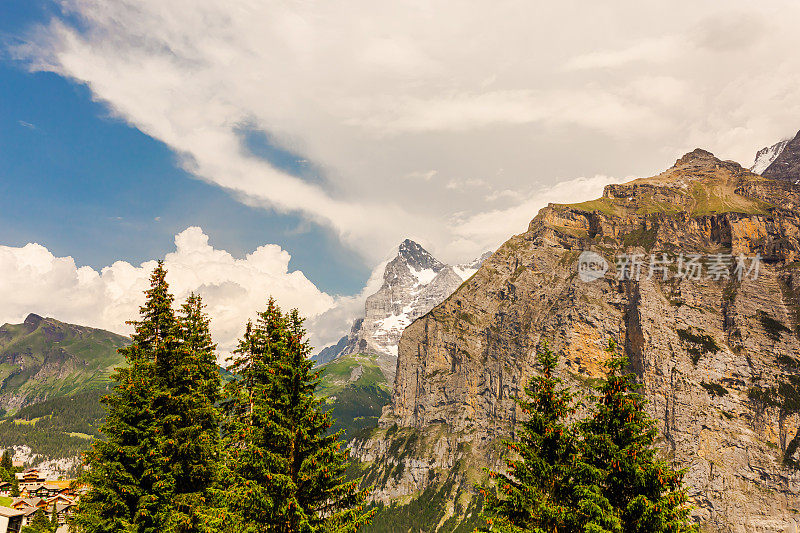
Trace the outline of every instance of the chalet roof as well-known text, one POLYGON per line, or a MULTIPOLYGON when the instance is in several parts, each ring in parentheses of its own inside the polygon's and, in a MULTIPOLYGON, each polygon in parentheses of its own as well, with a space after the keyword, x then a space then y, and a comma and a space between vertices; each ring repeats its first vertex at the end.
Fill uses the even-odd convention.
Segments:
POLYGON ((36 507, 46 500, 39 497, 34 497, 32 498, 20 498, 16 500, 12 503, 12 507, 16 508, 21 505, 32 507, 36 507))
POLYGON ((16 509, 4 506, 0 506, 0 516, 7 517, 21 516, 25 513, 16 509))
POLYGON ((75 503, 57 503, 56 506, 56 512, 59 513, 71 507, 75 506, 75 503))
POLYGON ((71 498, 63 494, 57 494, 45 500, 47 501, 48 505, 57 500, 62 500, 67 502, 74 503, 74 498, 71 498))

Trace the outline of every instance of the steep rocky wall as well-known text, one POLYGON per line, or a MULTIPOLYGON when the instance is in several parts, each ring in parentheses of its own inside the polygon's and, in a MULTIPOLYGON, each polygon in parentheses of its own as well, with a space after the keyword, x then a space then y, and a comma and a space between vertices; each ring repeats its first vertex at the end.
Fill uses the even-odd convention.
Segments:
MULTIPOLYGON (((650 414, 658 421, 663 453, 685 469, 697 518, 708 531, 800 531, 800 472, 784 463, 799 456, 790 449, 800 427, 797 410, 800 363, 800 321, 797 212, 786 207, 797 205, 797 190, 753 175, 732 162, 721 162, 706 152, 697 151, 680 159, 672 169, 657 177, 608 188, 602 200, 569 206, 553 205, 541 211, 525 233, 511 238, 451 297, 406 329, 401 339, 392 406, 386 408, 375 438, 355 444, 355 456, 373 461, 386 455, 394 440, 385 432, 395 425, 442 439, 445 453, 408 455, 402 460, 422 462, 428 468, 446 468, 456 459, 474 466, 496 462, 497 439, 512 432, 519 415, 512 399, 534 372, 534 351, 546 340, 561 356, 561 374, 580 389, 602 375, 607 338, 619 339, 644 387, 650 414), (617 280, 614 256, 626 251, 632 253, 760 254, 764 259, 757 279, 701 279, 677 279, 673 269, 667 279, 617 280), (582 250, 591 250, 606 258, 611 266, 602 278, 586 283, 577 276, 576 262, 582 250)), ((392 487, 376 496, 384 500, 412 494, 434 481, 403 472, 392 487)))

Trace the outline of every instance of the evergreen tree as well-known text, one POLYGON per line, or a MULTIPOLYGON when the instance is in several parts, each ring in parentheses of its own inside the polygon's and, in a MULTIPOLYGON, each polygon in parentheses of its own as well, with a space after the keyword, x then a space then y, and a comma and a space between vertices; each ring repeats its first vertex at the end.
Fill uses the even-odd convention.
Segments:
POLYGON ((111 379, 117 383, 111 394, 102 399, 109 412, 101 430, 106 439, 96 441, 86 456, 87 468, 83 479, 92 489, 80 499, 74 521, 79 530, 86 533, 140 532, 145 533, 160 531, 169 514, 168 509, 174 485, 166 458, 160 451, 164 447, 158 403, 166 396, 162 377, 172 361, 178 342, 178 323, 172 308, 173 298, 168 289, 164 265, 160 262, 151 277, 151 286, 146 292, 146 302, 140 309, 141 321, 130 322, 135 328, 131 346, 119 350, 125 357, 127 365, 116 369, 111 379))
POLYGON ((200 298, 192 294, 176 317, 163 265, 160 261, 151 278, 151 287, 146 292, 146 303, 140 308, 141 320, 132 323, 135 327, 131 345, 121 350, 128 365, 117 369, 112 377, 118 384, 103 400, 109 409, 102 431, 106 440, 97 441, 87 456, 88 469, 83 479, 93 489, 81 499, 75 519, 76 525, 84 532, 185 532, 206 530, 200 512, 215 474, 218 460, 219 418, 215 404, 219 398, 219 378, 215 361, 215 348, 209 332, 209 323, 200 298))
POLYGON ((214 482, 219 454, 219 413, 215 404, 219 401, 221 384, 216 362, 216 347, 211 338, 209 327, 210 321, 204 312, 204 306, 200 297, 192 293, 182 308, 178 318, 180 342, 171 368, 165 370, 167 396, 163 398, 164 455, 168 458, 174 483, 173 508, 169 518, 168 531, 205 531, 204 520, 198 512, 203 506, 209 486, 214 482))
MULTIPOLYGON (((481 493, 486 497, 483 515, 493 532, 566 532, 589 531, 597 532, 613 530, 616 521, 602 512, 593 511, 578 503, 593 496, 591 490, 580 485, 576 476, 579 442, 567 419, 575 412, 574 395, 554 373, 559 359, 546 345, 536 354, 541 370, 541 374, 533 378, 525 389, 526 397, 515 400, 527 418, 521 425, 518 441, 505 441, 509 453, 506 457, 508 473, 488 472, 494 482, 481 488, 481 493)), ((602 509, 608 510, 609 506, 599 501, 602 509)))
POLYGON ((15 498, 16 498, 20 496, 20 490, 19 483, 15 475, 14 474, 11 480, 11 496, 15 498))
POLYGON ((28 533, 49 533, 53 531, 50 521, 43 510, 38 510, 33 515, 33 517, 26 531, 23 528, 23 532, 28 533))
POLYGON ((57 510, 57 505, 54 501, 52 511, 50 519, 50 527, 52 531, 56 531, 59 525, 58 515, 57 510))
POLYGON ((223 497, 228 510, 219 514, 229 529, 244 532, 314 533, 319 532, 349 532, 368 522, 371 515, 360 510, 367 493, 357 489, 358 481, 345 481, 346 458, 337 441, 338 435, 327 433, 332 423, 328 414, 320 409, 320 400, 313 396, 318 380, 308 356, 311 350, 304 338, 303 322, 296 310, 285 316, 271 298, 265 311, 260 313, 255 325, 248 323, 245 335, 241 341, 230 369, 237 377, 226 386, 226 399, 223 404, 226 418, 223 424, 228 487, 223 497))
MULTIPOLYGON (((682 485, 683 471, 675 470, 670 464, 657 458, 655 444, 657 432, 654 422, 644 410, 645 400, 637 391, 640 387, 634 375, 626 371, 629 365, 627 357, 615 355, 615 346, 612 340, 607 349, 612 357, 608 363, 609 373, 598 389, 593 415, 581 424, 583 439, 584 487, 595 488, 593 497, 609 502, 625 533, 648 533, 696 531, 696 527, 691 524, 685 489, 682 485)), ((585 506, 594 502, 584 501, 585 506)))
POLYGON ((12 455, 7 448, 3 453, 2 458, 0 461, 0 468, 2 468, 8 472, 12 472, 13 468, 12 455))

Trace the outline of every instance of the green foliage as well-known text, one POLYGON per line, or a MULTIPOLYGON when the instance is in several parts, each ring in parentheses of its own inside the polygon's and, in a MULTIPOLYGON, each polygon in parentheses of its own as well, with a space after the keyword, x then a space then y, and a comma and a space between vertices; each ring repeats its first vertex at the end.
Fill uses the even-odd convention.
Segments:
POLYGON ((791 333, 791 331, 788 327, 778 320, 772 317, 762 310, 759 310, 757 314, 759 320, 766 334, 774 341, 780 341, 781 335, 783 333, 791 333))
POLYGON ((377 354, 348 354, 318 367, 320 381, 316 390, 317 396, 328 397, 339 394, 346 386, 353 385, 365 387, 373 385, 390 392, 389 384, 385 376, 376 362, 377 354), (359 373, 357 379, 352 379, 354 372, 359 373))
POLYGON ((47 516, 43 510, 40 510, 35 512, 29 525, 22 528, 22 533, 51 533, 55 531, 55 526, 54 528, 47 516))
POLYGON ((0 442, 7 446, 22 445, 30 446, 35 453, 51 458, 70 457, 78 455, 91 449, 91 439, 101 437, 100 428, 106 412, 100 401, 105 392, 98 390, 90 390, 73 396, 52 398, 42 402, 24 407, 15 414, 0 421, 0 442))
POLYGON ((714 339, 709 335, 701 333, 694 333, 687 329, 677 329, 679 339, 689 345, 687 352, 691 355, 692 363, 697 364, 701 356, 706 354, 719 352, 720 348, 714 339))
POLYGON ((334 399, 325 404, 324 408, 329 410, 333 422, 330 431, 337 434, 341 432, 343 442, 347 442, 353 435, 364 430, 377 427, 377 423, 383 407, 389 403, 391 396, 385 388, 375 385, 363 385, 349 384, 337 394, 334 399))
POLYGON ((496 482, 481 489, 487 494, 485 515, 492 531, 520 533, 525 532, 659 533, 697 531, 690 521, 686 493, 682 483, 683 473, 656 457, 655 441, 657 433, 654 422, 644 411, 645 400, 636 391, 639 387, 633 374, 627 373, 628 360, 615 354, 615 345, 609 343, 609 374, 598 387, 593 398, 594 408, 588 417, 571 424, 566 422, 573 411, 571 394, 553 374, 557 358, 546 349, 538 354, 542 373, 533 379, 526 391, 528 399, 519 402, 530 418, 524 423, 518 442, 509 442, 508 474, 489 473, 496 482))
POLYGON ((141 320, 132 323, 135 327, 132 344, 120 351, 126 358, 127 366, 118 368, 112 378, 117 384, 110 395, 102 398, 109 412, 101 429, 105 439, 96 441, 87 456, 88 467, 82 479, 92 488, 80 501, 74 523, 83 532, 185 532, 206 530, 198 512, 215 472, 217 417, 214 406, 219 386, 219 377, 214 360, 214 348, 208 332, 208 319, 203 315, 201 299, 192 296, 183 307, 181 317, 175 315, 163 265, 160 261, 151 278, 151 287, 146 292, 146 304, 140 308, 141 320))
MULTIPOLYGON (((657 458, 655 444, 657 433, 654 422, 644 411, 646 400, 636 391, 640 388, 634 375, 626 371, 629 364, 627 358, 615 354, 616 346, 610 341, 608 351, 612 356, 608 364, 609 373, 594 399, 594 411, 591 417, 579 424, 582 435, 582 453, 579 464, 586 489, 597 489, 596 494, 602 495, 602 499, 589 498, 591 504, 609 502, 613 514, 606 523, 611 524, 618 520, 619 526, 606 528, 611 531, 646 533, 696 531, 696 527, 690 523, 686 492, 682 484, 683 471, 677 471, 669 464, 657 458)), ((607 511, 601 509, 599 515, 605 516, 607 511)))
POLYGON ((480 489, 486 499, 484 514, 493 531, 511 532, 518 531, 578 531, 584 524, 577 511, 579 496, 574 488, 577 483, 575 465, 578 449, 577 437, 565 420, 574 413, 573 395, 554 374, 558 357, 546 346, 536 354, 542 373, 533 379, 525 390, 526 398, 517 399, 517 403, 528 418, 523 424, 517 441, 504 441, 509 451, 506 460, 509 474, 490 471, 488 476, 495 482, 480 489))
POLYGON ((286 316, 271 298, 266 310, 259 314, 256 324, 248 323, 244 337, 240 342, 230 368, 237 378, 226 384, 223 405, 225 416, 222 424, 224 448, 223 485, 216 495, 218 508, 207 517, 222 529, 246 533, 277 531, 288 532, 349 532, 368 522, 372 513, 361 511, 367 492, 358 490, 358 480, 346 480, 345 473, 348 463, 335 434, 330 433, 330 414, 321 409, 321 402, 314 394, 319 375, 312 372, 313 361, 308 358, 311 348, 304 339, 303 321, 295 309, 286 316))
POLYGON ((657 239, 658 229, 658 225, 652 225, 649 229, 644 227, 635 230, 623 236, 623 245, 626 247, 641 247, 648 251, 650 251, 655 245, 657 239))
POLYGON ((717 383, 713 383, 701 382, 701 386, 712 396, 721 397, 728 394, 729 392, 725 387, 717 383))
POLYGON ((407 503, 378 504, 373 507, 376 513, 371 523, 362 529, 362 533, 406 533, 410 531, 422 533, 436 532, 441 533, 470 533, 485 522, 480 517, 479 509, 481 505, 480 498, 474 498, 466 508, 458 500, 452 501, 453 495, 463 491, 454 489, 467 489, 457 485, 453 476, 439 485, 431 484, 420 494, 407 503), (449 519, 445 520, 451 505, 453 514, 449 519))

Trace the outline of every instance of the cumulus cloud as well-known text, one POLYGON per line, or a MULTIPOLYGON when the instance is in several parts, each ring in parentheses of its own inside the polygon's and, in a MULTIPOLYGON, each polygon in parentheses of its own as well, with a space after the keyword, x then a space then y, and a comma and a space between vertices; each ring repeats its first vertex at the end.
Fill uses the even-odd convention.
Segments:
MULTIPOLYGON (((313 343, 323 345, 337 339, 350 318, 356 314, 359 297, 336 298, 321 291, 300 272, 289 270, 290 254, 276 245, 267 244, 238 260, 226 251, 213 248, 200 227, 189 227, 175 237, 176 250, 168 253, 164 260, 171 289, 180 303, 191 291, 202 295, 212 319, 212 334, 223 352, 231 350, 242 333, 246 321, 264 308, 267 298, 272 294, 285 309, 298 308, 304 316, 309 317, 309 326, 317 322, 321 327, 310 327, 313 343), (324 318, 336 312, 339 324, 325 323, 324 318)), ((69 322, 106 329, 124 334, 132 332, 124 322, 138 317, 138 310, 144 299, 143 292, 149 285, 149 276, 156 265, 155 260, 136 266, 119 261, 98 271, 86 266, 78 267, 71 257, 57 257, 40 244, 31 243, 21 247, 0 246, 0 291, 4 296, 0 306, 0 322, 18 323, 31 312, 69 322)))
POLYGON ((63 0, 66 14, 33 31, 16 53, 35 69, 52 71, 84 84, 117 116, 171 147, 194 176, 226 189, 250 205, 304 215, 308 221, 332 228, 340 240, 374 264, 384 251, 407 235, 420 236, 445 260, 456 261, 480 251, 484 245, 468 235, 519 232, 511 218, 496 217, 484 198, 502 190, 509 208, 524 214, 531 206, 531 192, 583 175, 652 175, 698 145, 747 164, 757 149, 797 131, 800 106, 800 58, 790 53, 800 40, 794 24, 800 14, 800 4, 787 0, 765 3, 676 1, 669 7, 627 0, 598 3, 438 0, 406 3, 342 0, 324 2, 181 0, 63 0), (244 127, 255 129, 320 169, 325 178, 315 183, 287 173, 243 148, 240 130, 244 127), (447 188, 468 179, 492 183, 489 193, 447 188), (470 220, 495 224, 494 228, 464 232, 470 220))

